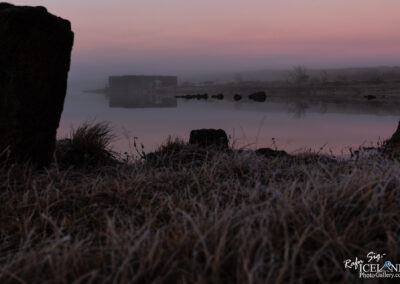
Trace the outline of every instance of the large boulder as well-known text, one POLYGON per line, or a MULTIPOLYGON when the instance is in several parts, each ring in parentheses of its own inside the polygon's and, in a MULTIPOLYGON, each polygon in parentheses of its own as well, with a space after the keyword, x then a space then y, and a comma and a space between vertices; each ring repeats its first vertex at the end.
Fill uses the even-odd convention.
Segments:
POLYGON ((384 153, 389 154, 399 155, 400 153, 400 122, 399 120, 398 126, 392 137, 384 142, 383 149, 382 149, 384 153))
POLYGON ((68 73, 70 66, 70 59, 74 36, 69 21, 57 17, 47 12, 46 8, 39 7, 16 6, 6 3, 0 3, 0 152, 7 148, 13 160, 28 160, 36 164, 45 165, 50 163, 55 147, 56 131, 58 127, 66 94, 68 73))
POLYGON ((215 130, 217 129, 200 129, 198 130, 192 130, 190 134, 189 144, 193 144, 197 145, 201 147, 208 148, 210 147, 215 148, 222 150, 226 150, 229 148, 228 143, 228 138, 225 131, 221 129, 215 130))

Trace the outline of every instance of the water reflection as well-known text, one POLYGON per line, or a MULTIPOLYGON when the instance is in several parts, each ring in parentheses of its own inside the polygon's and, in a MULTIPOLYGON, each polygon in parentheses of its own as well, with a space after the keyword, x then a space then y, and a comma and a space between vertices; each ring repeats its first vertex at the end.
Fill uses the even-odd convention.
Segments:
POLYGON ((171 97, 154 94, 147 92, 142 92, 138 91, 133 93, 115 92, 108 92, 107 94, 109 101, 109 107, 114 108, 177 108, 177 98, 171 97))
POLYGON ((359 99, 347 100, 337 100, 333 98, 315 99, 310 98, 282 97, 268 97, 265 102, 259 102, 249 99, 244 99, 239 101, 234 99, 234 96, 226 96, 223 100, 208 99, 203 101, 179 99, 179 104, 183 105, 190 104, 204 104, 208 107, 229 108, 237 110, 263 112, 267 113, 276 112, 285 112, 293 115, 293 117, 299 119, 304 118, 307 114, 312 113, 326 114, 330 113, 364 115, 393 116, 400 115, 400 101, 387 99, 384 99, 372 101, 359 99))
MULTIPOLYGON (((306 112, 310 105, 305 102, 296 102, 288 105, 288 112, 293 112, 295 117, 298 118, 305 116, 306 112)), ((327 107, 325 107, 323 113, 327 112, 327 107)))
POLYGON ((294 114, 295 117, 300 119, 309 113, 332 113, 355 114, 363 114, 384 116, 385 115, 400 115, 400 103, 395 101, 322 101, 317 101, 297 99, 291 101, 285 100, 277 100, 274 102, 287 105, 287 111, 294 114))
POLYGON ((300 119, 307 115, 307 113, 321 113, 319 114, 332 113, 375 115, 383 116, 388 115, 400 115, 400 101, 392 98, 382 98, 375 100, 367 100, 362 97, 343 100, 339 100, 332 97, 317 98, 307 97, 281 97, 277 96, 273 97, 267 97, 266 101, 261 102, 252 100, 246 98, 242 100, 235 100, 233 96, 225 96, 224 100, 220 101, 212 100, 208 100, 207 103, 222 107, 231 107, 237 110, 241 110, 267 112, 273 112, 277 111, 282 112, 292 113, 294 117, 300 119))
POLYGON ((191 129, 208 128, 222 128, 230 135, 236 147, 271 147, 271 138, 276 138, 277 148, 291 152, 303 148, 319 150, 321 146, 326 145, 326 150, 339 154, 348 147, 354 147, 390 137, 396 128, 400 114, 400 104, 392 100, 375 100, 369 101, 363 98, 350 102, 342 102, 333 100, 317 101, 311 98, 307 99, 294 98, 286 100, 277 97, 267 96, 266 102, 256 102, 248 99, 246 95, 239 101, 234 100, 234 93, 225 95, 223 101, 209 97, 207 100, 195 100, 175 99, 176 92, 152 94, 137 93, 133 96, 108 96, 96 94, 86 94, 81 92, 82 88, 71 87, 68 92, 58 134, 58 137, 64 137, 69 134, 72 126, 76 127, 86 121, 110 121, 120 139, 113 144, 119 152, 130 151, 129 142, 125 135, 132 137, 139 137, 139 141, 145 145, 146 152, 151 151, 161 144, 169 135, 178 136, 187 140, 191 129))

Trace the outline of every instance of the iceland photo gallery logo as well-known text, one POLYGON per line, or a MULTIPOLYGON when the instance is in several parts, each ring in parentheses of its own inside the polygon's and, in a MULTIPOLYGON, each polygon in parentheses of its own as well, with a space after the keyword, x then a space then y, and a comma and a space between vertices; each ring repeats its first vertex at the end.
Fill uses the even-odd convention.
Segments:
POLYGON ((372 251, 366 254, 366 260, 356 257, 354 260, 350 259, 346 259, 344 262, 345 269, 352 269, 358 272, 360 278, 400 278, 400 264, 394 264, 389 260, 385 260, 386 253, 379 254, 372 251))

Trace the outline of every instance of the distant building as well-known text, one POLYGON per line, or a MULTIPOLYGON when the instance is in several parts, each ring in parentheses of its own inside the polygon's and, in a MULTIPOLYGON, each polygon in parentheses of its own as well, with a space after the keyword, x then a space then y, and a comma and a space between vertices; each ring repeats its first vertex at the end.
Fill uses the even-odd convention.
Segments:
POLYGON ((109 76, 109 85, 106 89, 106 94, 109 99, 109 106, 112 107, 139 108, 166 108, 177 107, 177 102, 176 98, 165 95, 164 91, 170 92, 168 88, 177 87, 178 80, 176 76, 148 76, 141 75, 137 76, 109 76))
POLYGON ((112 92, 126 92, 128 93, 137 90, 150 90, 165 87, 176 87, 178 84, 178 78, 175 76, 151 76, 140 75, 136 76, 109 76, 109 90, 112 92))

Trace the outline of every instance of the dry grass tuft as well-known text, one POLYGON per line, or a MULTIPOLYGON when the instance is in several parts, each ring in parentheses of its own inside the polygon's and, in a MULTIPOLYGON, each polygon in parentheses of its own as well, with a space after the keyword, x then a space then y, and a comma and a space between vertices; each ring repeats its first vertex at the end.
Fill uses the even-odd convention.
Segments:
POLYGON ((111 143, 115 137, 111 128, 107 122, 102 122, 94 124, 85 123, 71 132, 70 138, 58 141, 56 147, 56 158, 58 163, 63 166, 90 167, 109 164, 116 161, 117 155, 111 148, 111 143))
MULTIPOLYGON (((99 167, 84 174, 76 170, 61 170, 56 167, 43 171, 35 171, 29 166, 0 166, 0 283, 100 283, 104 282, 129 283, 272 283, 301 282, 306 283, 359 282, 357 272, 344 269, 343 260, 350 258, 361 257, 371 250, 387 254, 392 263, 400 262, 399 238, 400 234, 400 165, 398 161, 375 156, 354 161, 296 160, 283 158, 267 159, 250 152, 214 154, 208 158, 184 163, 161 161, 154 168, 150 162, 137 161, 130 164, 118 164, 112 167, 99 167)), ((180 149, 179 143, 171 142, 167 149, 180 149)))

